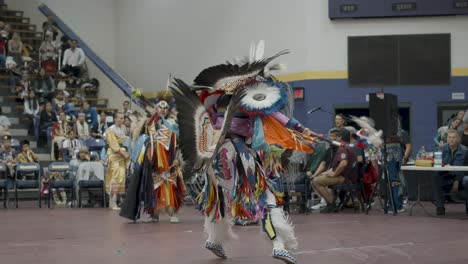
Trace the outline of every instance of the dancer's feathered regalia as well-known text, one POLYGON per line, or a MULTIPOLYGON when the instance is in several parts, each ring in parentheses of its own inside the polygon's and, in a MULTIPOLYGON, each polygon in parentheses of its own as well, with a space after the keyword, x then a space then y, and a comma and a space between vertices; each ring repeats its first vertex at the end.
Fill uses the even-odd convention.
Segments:
POLYGON ((252 48, 250 58, 238 64, 226 63, 207 68, 196 77, 193 85, 189 85, 178 79, 173 83, 172 91, 177 106, 180 134, 180 147, 186 164, 184 173, 205 175, 205 187, 198 200, 206 217, 205 229, 209 236, 205 246, 219 257, 226 258, 222 245, 232 236, 231 225, 231 217, 243 217, 254 220, 263 219, 264 229, 274 244, 273 257, 281 259, 288 263, 296 263, 289 250, 296 248, 297 244, 292 225, 280 207, 282 200, 281 194, 275 190, 273 179, 265 174, 263 154, 268 153, 270 145, 276 145, 282 148, 311 152, 309 130, 305 128, 295 119, 291 117, 293 108, 292 93, 288 84, 276 80, 269 72, 279 68, 279 65, 268 66, 272 60, 288 52, 281 52, 271 57, 262 60, 264 44, 260 43, 257 49, 252 48))

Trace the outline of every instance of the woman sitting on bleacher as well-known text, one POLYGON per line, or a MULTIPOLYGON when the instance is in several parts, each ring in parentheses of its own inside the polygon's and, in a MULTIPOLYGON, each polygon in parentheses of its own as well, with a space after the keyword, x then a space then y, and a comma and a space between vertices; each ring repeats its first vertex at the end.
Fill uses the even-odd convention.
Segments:
POLYGON ((54 79, 50 76, 46 75, 46 72, 44 68, 41 68, 37 77, 34 81, 34 84, 33 82, 35 92, 37 93, 48 100, 52 99, 54 93, 56 89, 55 83, 54 79))
POLYGON ((52 145, 51 156, 52 160, 62 160, 59 158, 63 155, 60 154, 62 149, 62 143, 67 137, 71 128, 69 127, 66 116, 65 112, 61 111, 59 113, 59 119, 54 125, 52 131, 52 145))
POLYGON ((75 129, 80 140, 85 140, 89 138, 90 138, 90 132, 89 127, 86 121, 85 120, 85 113, 82 112, 78 114, 78 118, 75 124, 75 129))
MULTIPOLYGON (((41 54, 41 59, 42 63, 52 60, 53 61, 55 61, 58 55, 58 49, 52 39, 52 35, 45 35, 45 38, 40 47, 39 50, 41 54)), ((41 65, 44 66, 44 65, 45 64, 41 65)), ((56 69, 56 64, 55 67, 56 69)))
POLYGON ((8 56, 12 57, 15 62, 17 65, 21 65, 23 61, 22 58, 23 43, 20 38, 19 34, 16 31, 14 34, 13 32, 12 38, 9 42, 8 40, 8 56))

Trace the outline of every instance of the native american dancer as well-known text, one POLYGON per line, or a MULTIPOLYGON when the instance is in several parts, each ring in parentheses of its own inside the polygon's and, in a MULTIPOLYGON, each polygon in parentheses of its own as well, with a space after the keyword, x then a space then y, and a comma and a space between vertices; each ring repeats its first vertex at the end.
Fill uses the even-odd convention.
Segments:
POLYGON ((133 163, 133 173, 126 196, 126 200, 120 215, 135 221, 140 218, 141 205, 141 201, 144 200, 144 212, 149 214, 149 218, 145 219, 146 222, 151 221, 155 222, 159 221, 159 212, 166 212, 171 218, 171 223, 176 223, 180 221, 176 215, 183 203, 185 195, 185 188, 182 176, 182 170, 177 155, 177 141, 178 127, 175 116, 169 114, 169 104, 164 100, 160 100, 155 107, 155 112, 146 122, 143 128, 143 134, 137 139, 131 159, 133 163))
POLYGON ((269 146, 275 144, 283 148, 311 152, 312 148, 309 143, 311 131, 303 126, 291 116, 293 106, 291 89, 287 84, 274 79, 267 71, 278 69, 278 65, 267 66, 274 58, 287 53, 282 52, 270 58, 262 59, 263 45, 259 45, 256 50, 254 47, 249 60, 239 64, 226 63, 205 69, 196 77, 193 87, 176 78, 172 91, 177 105, 180 134, 180 146, 185 163, 184 173, 202 175, 206 185, 199 197, 200 206, 205 215, 205 231, 209 234, 205 247, 221 258, 226 258, 223 246, 233 235, 231 227, 233 218, 244 218, 254 220, 262 220, 263 228, 273 243, 273 257, 289 263, 297 263, 289 251, 297 248, 297 242, 292 225, 280 206, 283 204, 282 196, 274 187, 274 181, 263 170, 265 153, 269 153, 269 146))
POLYGON ((107 160, 108 166, 106 174, 106 191, 110 197, 110 208, 113 210, 121 210, 117 205, 118 200, 125 192, 125 183, 129 158, 129 154, 126 147, 124 146, 128 138, 125 134, 125 128, 123 124, 123 113, 117 112, 114 116, 115 124, 108 128, 106 132, 106 138, 108 146, 107 155, 107 160))

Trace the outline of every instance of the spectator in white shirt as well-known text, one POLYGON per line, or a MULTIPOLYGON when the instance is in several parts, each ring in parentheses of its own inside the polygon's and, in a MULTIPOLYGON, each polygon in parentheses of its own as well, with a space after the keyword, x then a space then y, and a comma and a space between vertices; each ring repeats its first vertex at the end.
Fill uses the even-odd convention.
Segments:
POLYGON ((84 53, 82 49, 77 47, 77 41, 72 39, 71 43, 71 47, 64 52, 64 56, 62 64, 63 65, 62 72, 68 75, 68 74, 72 74, 74 77, 79 78, 81 75, 81 67, 84 63, 86 58, 84 53))

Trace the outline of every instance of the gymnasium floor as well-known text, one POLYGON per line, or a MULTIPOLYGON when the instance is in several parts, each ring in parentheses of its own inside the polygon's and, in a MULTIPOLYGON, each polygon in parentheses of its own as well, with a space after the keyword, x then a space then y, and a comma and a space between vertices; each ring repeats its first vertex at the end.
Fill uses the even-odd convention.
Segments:
MULTIPOLYGON (((282 262, 271 258, 271 243, 262 236, 259 226, 235 227, 240 240, 229 243, 225 248, 229 258, 225 260, 220 260, 203 248, 204 236, 202 228, 203 218, 191 207, 184 208, 179 216, 183 222, 179 224, 170 224, 167 217, 161 216, 161 223, 150 223, 134 224, 118 216, 118 213, 100 208, 80 209, 56 208, 57 209, 34 208, 35 203, 22 202, 19 209, 0 209, 0 264, 44 264, 59 263, 63 264, 82 263, 116 264, 125 263, 139 264, 158 263, 224 264, 251 263, 261 264, 282 262)), ((416 208, 412 217, 405 213, 397 216, 385 215, 379 211, 373 211, 369 216, 349 210, 339 214, 322 215, 324 214, 293 215, 300 247, 296 254, 298 263, 344 263, 348 264, 361 263, 376 263, 380 264, 401 263, 443 263, 447 264, 468 263, 468 219, 463 212, 463 205, 449 205, 447 209, 448 215, 442 218, 428 217, 420 208, 416 208)), ((432 209, 431 205, 427 204, 428 209, 432 209)))

